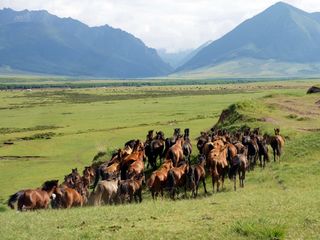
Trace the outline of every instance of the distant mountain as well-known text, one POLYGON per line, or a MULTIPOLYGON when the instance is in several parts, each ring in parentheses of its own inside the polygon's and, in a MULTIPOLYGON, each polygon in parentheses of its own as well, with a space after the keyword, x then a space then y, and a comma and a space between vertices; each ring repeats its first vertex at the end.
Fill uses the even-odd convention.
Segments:
POLYGON ((144 43, 130 34, 119 29, 115 29, 107 25, 99 27, 90 27, 76 20, 69 18, 60 18, 50 14, 46 11, 16 11, 9 9, 0 10, 0 68, 10 69, 19 71, 49 74, 80 76, 127 78, 167 75, 171 70, 171 67, 162 61, 155 49, 146 47, 144 43))
POLYGON ((180 66, 183 65, 188 57, 194 50, 191 49, 183 51, 175 52, 172 53, 168 52, 164 49, 157 49, 158 54, 164 62, 168 63, 173 69, 175 69, 180 66))
POLYGON ((251 59, 250 62, 254 59, 259 60, 269 60, 278 61, 284 63, 310 64, 320 62, 320 13, 308 13, 303 11, 283 2, 279 2, 251 19, 245 21, 233 30, 221 38, 213 42, 201 50, 191 59, 176 71, 193 71, 199 69, 212 68, 215 66, 227 63, 231 61, 234 63, 246 59, 251 59))
POLYGON ((207 41, 207 42, 203 44, 199 47, 195 49, 190 49, 188 50, 171 53, 168 53, 165 49, 161 49, 157 50, 158 53, 162 60, 170 65, 174 69, 175 69, 181 66, 187 62, 192 58, 201 50, 205 47, 209 45, 212 41, 207 41))

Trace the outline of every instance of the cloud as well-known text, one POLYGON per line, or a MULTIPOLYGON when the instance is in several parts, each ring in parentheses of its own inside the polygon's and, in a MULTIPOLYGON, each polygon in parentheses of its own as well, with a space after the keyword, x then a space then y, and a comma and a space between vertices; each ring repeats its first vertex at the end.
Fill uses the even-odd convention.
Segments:
MULTIPOLYGON (((0 8, 9 7, 17 10, 21 10, 25 9, 34 10, 44 9, 60 17, 71 17, 79 20, 91 26, 103 25, 107 24, 116 28, 120 28, 133 34, 144 41, 148 46, 156 48, 163 48, 170 52, 178 51, 197 47, 209 40, 215 40, 231 30, 243 21, 257 14, 278 1, 276 0, 261 0, 257 1, 247 0, 174 0, 79 0, 75 1, 65 0, 1 0, 0 4, 0 8)), ((320 11, 320 2, 312 0, 286 0, 286 2, 304 10, 312 12, 316 11, 320 11)))

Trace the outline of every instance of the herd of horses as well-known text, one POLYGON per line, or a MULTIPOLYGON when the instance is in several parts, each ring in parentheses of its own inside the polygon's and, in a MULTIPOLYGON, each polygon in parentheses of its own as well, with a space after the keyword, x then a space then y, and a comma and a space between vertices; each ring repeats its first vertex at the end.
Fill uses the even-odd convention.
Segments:
POLYGON ((205 194, 207 193, 206 182, 207 175, 211 176, 213 191, 219 192, 224 186, 224 181, 227 176, 233 181, 233 185, 235 192, 237 185, 237 176, 239 180, 239 184, 243 189, 246 172, 253 171, 259 159, 259 166, 263 169, 269 160, 268 145, 272 148, 274 161, 279 160, 286 140, 280 135, 280 131, 277 127, 274 135, 270 136, 266 134, 262 135, 259 128, 252 130, 248 128, 243 131, 238 131, 234 133, 230 133, 225 130, 212 130, 210 134, 206 132, 201 132, 196 144, 199 154, 195 160, 190 158, 193 150, 191 142, 189 129, 185 129, 182 135, 180 128, 175 128, 172 137, 164 138, 164 133, 161 131, 154 133, 153 129, 149 131, 144 142, 140 140, 131 140, 125 143, 124 147, 116 151, 108 161, 94 161, 106 153, 97 153, 91 166, 85 166, 81 176, 77 169, 72 169, 71 173, 65 176, 63 183, 59 184, 58 180, 47 181, 40 187, 36 189, 23 189, 10 196, 7 205, 14 210, 16 202, 18 211, 46 208, 68 208, 90 204, 94 205, 109 204, 116 204, 135 201, 142 202, 142 191, 145 185, 151 193, 152 199, 157 199, 160 193, 163 198, 166 191, 172 200, 177 198, 181 189, 187 197, 187 191, 191 191, 191 196, 197 198, 199 185, 203 184, 205 194), (145 174, 150 167, 152 171, 146 182, 145 174))

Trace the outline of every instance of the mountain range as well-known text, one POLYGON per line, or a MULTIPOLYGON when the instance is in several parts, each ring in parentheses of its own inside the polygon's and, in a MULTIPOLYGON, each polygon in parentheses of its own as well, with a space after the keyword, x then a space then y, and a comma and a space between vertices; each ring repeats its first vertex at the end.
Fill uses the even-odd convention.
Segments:
POLYGON ((224 76, 239 77, 310 76, 320 75, 320 13, 309 13, 282 2, 278 2, 259 14, 243 22, 221 38, 204 44, 197 49, 173 54, 147 47, 141 40, 122 30, 113 28, 107 25, 98 27, 90 27, 76 20, 69 18, 60 18, 45 11, 15 11, 7 8, 0 10, 0 71, 58 75, 123 78, 134 78, 164 76, 170 74, 184 76, 215 77, 224 76))
MULTIPOLYGON (((229 62, 237 63, 256 60, 262 63, 261 61, 272 61, 284 63, 305 64, 316 64, 320 63, 320 13, 308 13, 283 2, 278 2, 253 18, 246 20, 230 32, 201 50, 191 59, 182 66, 177 69, 177 71, 190 71, 199 70, 205 68, 213 68, 218 65, 225 64, 229 62)), ((316 71, 320 71, 317 66, 316 71)))
POLYGON ((90 27, 76 20, 69 18, 60 18, 51 14, 46 11, 15 11, 11 9, 0 10, 0 67, 3 69, 9 69, 27 72, 62 75, 126 78, 144 77, 164 75, 171 71, 171 67, 162 61, 155 49, 149 48, 140 40, 132 35, 119 29, 115 29, 107 25, 98 27, 90 27))

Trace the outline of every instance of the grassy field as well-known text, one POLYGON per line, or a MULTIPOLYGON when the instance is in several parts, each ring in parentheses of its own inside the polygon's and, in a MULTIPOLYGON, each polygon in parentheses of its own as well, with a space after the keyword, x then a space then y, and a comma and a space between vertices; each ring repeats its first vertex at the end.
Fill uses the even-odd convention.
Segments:
MULTIPOLYGON (((318 186, 320 167, 319 157, 320 149, 320 105, 315 103, 320 100, 320 95, 305 95, 307 89, 319 81, 291 81, 287 82, 267 82, 240 84, 212 85, 124 87, 83 89, 62 89, 22 91, 0 91, 0 200, 0 239, 146 239, 179 239, 183 238, 194 239, 204 238, 215 239, 320 239, 320 190, 318 186), (21 188, 36 187, 46 180, 56 178, 61 179, 75 167, 82 168, 90 163, 93 157, 98 151, 105 150, 109 152, 123 145, 126 140, 137 138, 144 139, 148 130, 152 129, 164 131, 166 135, 171 135, 175 127, 189 127, 193 138, 197 137, 199 132, 210 128, 216 123, 222 110, 235 103, 234 111, 242 117, 232 122, 226 122, 226 127, 247 125, 260 127, 271 134, 273 128, 280 126, 287 139, 285 151, 281 164, 269 163, 265 170, 257 169, 247 177, 245 188, 234 192, 231 183, 227 180, 226 189, 221 193, 205 196, 201 187, 200 199, 182 199, 174 202, 166 199, 152 202, 149 192, 145 191, 143 204, 97 207, 55 211, 51 210, 17 214, 4 206, 8 196, 21 188)), ((211 189, 210 180, 207 188, 211 189)))

